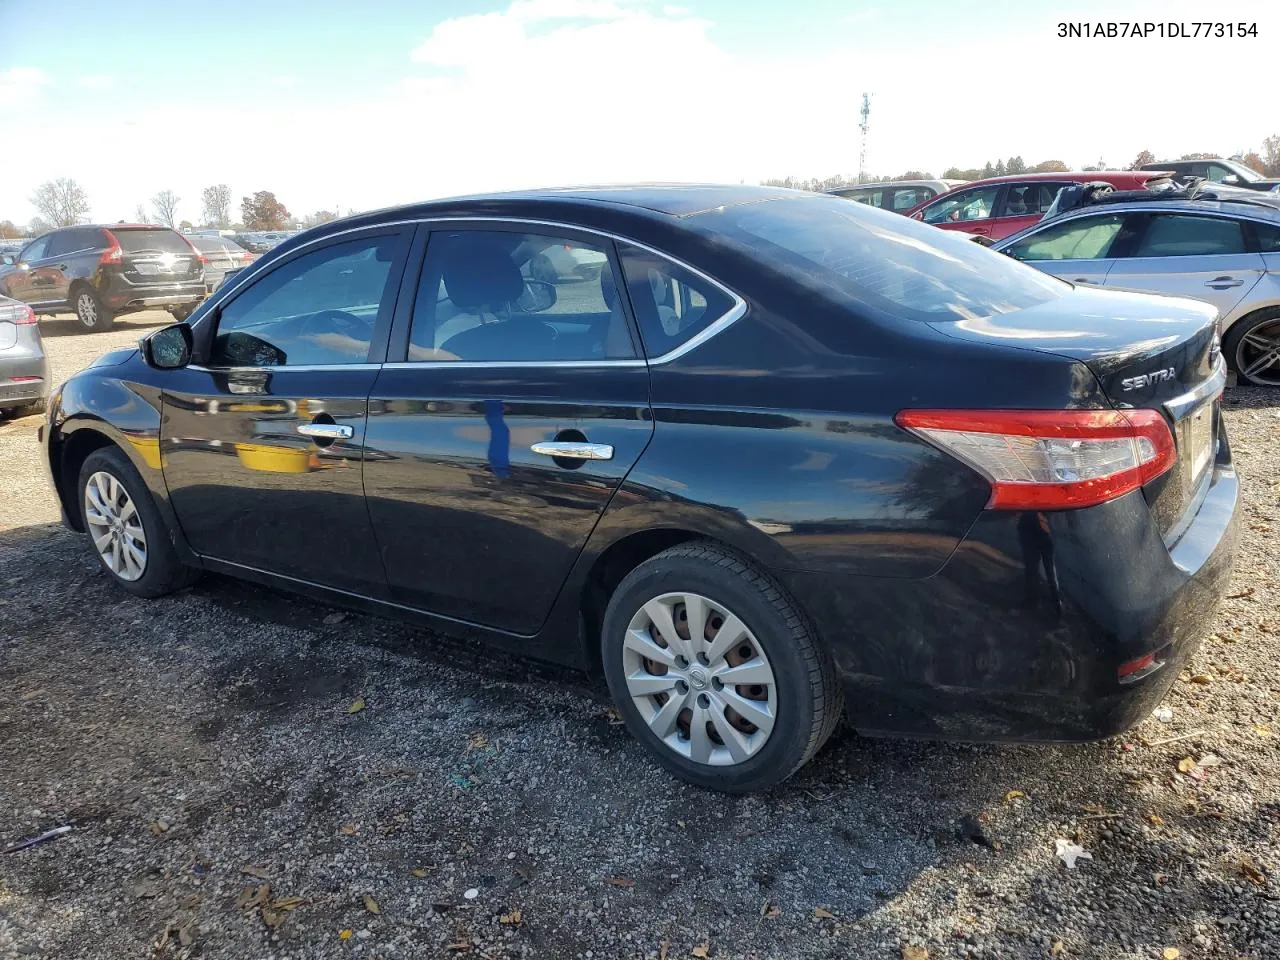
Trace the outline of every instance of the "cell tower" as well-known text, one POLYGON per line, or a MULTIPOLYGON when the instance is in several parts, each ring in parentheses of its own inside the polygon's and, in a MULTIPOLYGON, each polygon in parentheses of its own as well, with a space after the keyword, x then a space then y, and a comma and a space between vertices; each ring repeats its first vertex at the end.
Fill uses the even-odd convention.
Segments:
POLYGON ((871 94, 863 92, 860 113, 861 120, 859 126, 861 134, 858 179, 859 183, 865 182, 866 174, 865 170, 871 94))

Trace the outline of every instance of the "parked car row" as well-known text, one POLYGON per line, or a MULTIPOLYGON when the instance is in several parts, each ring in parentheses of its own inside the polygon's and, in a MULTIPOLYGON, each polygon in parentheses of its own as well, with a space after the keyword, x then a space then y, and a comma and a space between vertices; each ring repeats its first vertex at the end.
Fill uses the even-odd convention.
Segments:
MULTIPOLYGON (((724 791, 767 789, 812 758, 845 713, 859 730, 941 738, 1068 741, 1110 736, 1145 718, 1185 667, 1230 576, 1238 538, 1238 483, 1219 405, 1225 380, 1212 305, 1065 283, 950 231, 840 198, 761 187, 634 187, 461 198, 380 211, 313 229, 239 271, 190 317, 75 375, 50 398, 43 450, 66 517, 119 588, 146 598, 171 592, 210 569, 470 635, 527 655, 603 671, 622 721, 659 763, 689 782, 724 791), (570 253, 551 281, 532 276, 534 262, 556 250, 570 253)), ((1183 243, 1184 229, 1147 226, 1137 244, 1155 228, 1160 250, 1183 243)), ((1254 239, 1269 220, 1242 215, 1229 221, 1254 239)), ((1076 252, 1092 235, 1033 248, 1076 252)), ((988 207, 1009 203, 1002 181, 988 207)))

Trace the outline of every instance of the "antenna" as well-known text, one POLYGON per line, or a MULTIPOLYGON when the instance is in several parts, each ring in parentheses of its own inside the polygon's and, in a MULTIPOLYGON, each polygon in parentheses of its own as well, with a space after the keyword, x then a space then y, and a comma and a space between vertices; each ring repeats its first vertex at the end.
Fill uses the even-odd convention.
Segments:
POLYGON ((861 134, 858 180, 859 184, 865 182, 866 174, 865 168, 869 122, 871 93, 863 92, 860 113, 861 120, 859 126, 861 134))

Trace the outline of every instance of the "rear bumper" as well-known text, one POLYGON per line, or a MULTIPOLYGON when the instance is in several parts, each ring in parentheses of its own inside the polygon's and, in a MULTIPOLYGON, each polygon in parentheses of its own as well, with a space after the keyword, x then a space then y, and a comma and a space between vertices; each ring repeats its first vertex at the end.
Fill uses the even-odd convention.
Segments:
POLYGON ((46 398, 50 391, 50 370, 47 358, 40 356, 13 358, 0 356, 0 407, 15 406, 46 398), (26 378, 35 376, 39 380, 22 380, 13 383, 13 378, 26 378))
POLYGON ((200 302, 206 295, 204 279, 162 284, 131 284, 122 277, 113 276, 107 287, 100 295, 108 307, 115 312, 158 306, 193 304, 200 302))
POLYGON ((1238 482, 1224 438, 1209 490, 1177 543, 1167 547, 1140 491, 1089 509, 1047 514, 984 512, 943 569, 928 579, 914 581, 815 575, 796 575, 791 586, 833 650, 846 691, 850 720, 863 732, 965 740, 1086 741, 1116 735, 1144 718, 1159 703, 1196 647, 1229 580, 1238 544, 1238 482), (1120 667, 1153 652, 1160 667, 1129 683, 1120 682, 1120 667))

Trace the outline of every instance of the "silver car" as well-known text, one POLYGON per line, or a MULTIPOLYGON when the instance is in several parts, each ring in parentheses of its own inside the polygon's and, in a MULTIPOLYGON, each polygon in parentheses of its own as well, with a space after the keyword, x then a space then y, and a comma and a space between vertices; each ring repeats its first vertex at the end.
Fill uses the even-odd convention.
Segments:
POLYGON ((1072 283, 1192 298, 1208 302, 1219 308, 1223 355, 1242 383, 1280 387, 1280 201, 1263 194, 1254 199, 1182 198, 1152 196, 1146 199, 1091 203, 1066 212, 993 244, 993 248, 1072 283))
POLYGON ((0 415, 25 414, 42 410, 50 389, 50 368, 43 346, 36 315, 26 303, 0 296, 0 415))

